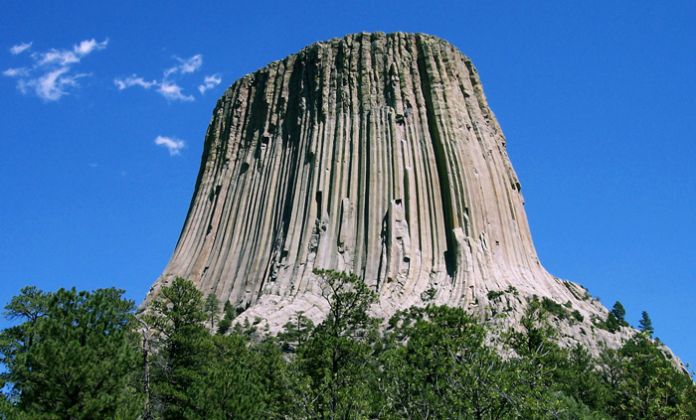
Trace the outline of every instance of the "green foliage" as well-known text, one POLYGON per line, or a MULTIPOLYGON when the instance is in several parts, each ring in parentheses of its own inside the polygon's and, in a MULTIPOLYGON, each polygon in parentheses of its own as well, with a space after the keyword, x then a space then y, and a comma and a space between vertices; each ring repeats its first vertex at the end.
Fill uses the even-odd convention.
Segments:
POLYGON ((185 413, 184 418, 197 419, 263 418, 277 410, 277 405, 284 400, 275 397, 279 393, 268 393, 267 389, 283 376, 283 363, 279 351, 274 347, 265 347, 273 353, 258 352, 251 348, 247 339, 239 334, 217 335, 211 338, 212 347, 207 355, 207 361, 187 391, 193 396, 193 404, 185 413))
POLYGON ((569 313, 565 307, 550 299, 546 297, 543 297, 542 302, 542 307, 551 314, 555 316, 561 320, 567 319, 569 317, 569 313))
POLYGON ((434 299, 437 292, 437 291, 438 290, 433 287, 428 288, 428 289, 421 293, 420 298, 425 302, 430 301, 434 299))
POLYGON ((515 287, 510 285, 506 290, 502 291, 489 291, 487 295, 488 299, 490 300, 494 300, 501 296, 505 295, 506 294, 511 294, 517 297, 519 293, 515 287))
POLYGON ((229 301, 226 301, 223 309, 224 315, 222 320, 218 324, 218 331, 217 329, 218 334, 225 335, 230 329, 232 324, 232 320, 236 317, 234 308, 229 301))
POLYGON ((557 347, 553 341, 557 334, 557 331, 547 323, 548 313, 536 296, 532 296, 534 297, 529 301, 524 314, 520 321, 520 326, 523 331, 512 330, 507 333, 507 337, 508 343, 517 354, 525 358, 540 359, 544 359, 548 356, 553 356, 551 350, 557 347))
POLYGON ((648 336, 646 331, 635 336, 624 345, 619 352, 622 358, 621 372, 615 388, 619 403, 609 408, 617 419, 666 419, 670 418, 683 419, 692 418, 689 413, 693 414, 696 403, 694 396, 694 384, 691 377, 676 370, 664 356, 648 336))
POLYGON ((487 293, 487 298, 490 300, 494 300, 501 296, 502 296, 506 293, 503 291, 494 291, 492 290, 487 293))
POLYGON ((618 301, 614 304, 614 305, 611 311, 611 313, 622 326, 628 326, 628 324, 625 320, 626 311, 625 310, 622 304, 618 301))
POLYGON ((305 316, 303 311, 300 311, 295 314, 294 319, 286 323, 282 332, 278 334, 278 338, 282 345, 283 351, 294 351, 295 348, 307 342, 311 333, 314 329, 314 324, 310 319, 305 316))
POLYGON ((605 322, 606 328, 609 332, 614 333, 620 330, 621 325, 613 313, 609 313, 605 322))
POLYGON ((541 396, 543 368, 527 360, 518 358, 502 359, 494 348, 483 343, 488 332, 460 308, 452 308, 444 306, 429 306, 425 308, 414 308, 396 315, 389 321, 394 330, 391 334, 391 346, 380 355, 383 377, 379 384, 379 395, 384 396, 382 418, 389 419, 467 418, 482 419, 526 419, 549 418, 550 400, 541 396))
POLYGON ((329 311, 326 319, 316 327, 306 342, 297 347, 297 356, 292 367, 293 403, 291 407, 292 418, 365 418, 370 411, 372 398, 376 396, 370 384, 374 382, 377 371, 372 345, 379 320, 371 317, 368 312, 371 305, 376 302, 376 295, 357 275, 327 270, 319 270, 315 269, 314 273, 321 278, 322 294, 329 305, 329 311))
POLYGON ((164 419, 190 418, 190 411, 195 409, 195 396, 188 391, 197 381, 197 376, 206 362, 206 357, 212 350, 209 333, 203 324, 207 317, 203 309, 202 294, 190 281, 177 277, 170 286, 163 286, 158 297, 150 303, 150 312, 144 319, 158 334, 154 343, 157 349, 155 368, 153 374, 153 394, 156 398, 154 410, 161 412, 164 419))
POLYGON ((648 336, 652 336, 653 333, 654 335, 654 329, 652 323, 652 322, 646 311, 643 311, 641 320, 639 322, 639 330, 643 332, 647 333, 648 336))
POLYGON ((45 293, 33 287, 27 287, 6 306, 5 318, 24 321, 0 332, 0 363, 7 369, 1 376, 9 397, 3 402, 5 413, 21 418, 42 419, 109 419, 127 415, 138 408, 143 398, 136 394, 133 381, 138 363, 137 339, 134 333, 133 302, 121 299, 124 291, 112 288, 89 292, 61 289, 54 293, 45 293))
POLYGON ((594 411, 588 407, 588 406, 572 397, 567 396, 561 392, 555 395, 555 399, 557 400, 559 406, 557 418, 560 420, 614 420, 608 414, 594 411))
MULTIPOLYGON (((132 302, 121 300, 122 291, 110 288, 89 293, 64 290, 51 294, 27 287, 5 307, 4 317, 21 322, 0 332, 0 360, 6 371, 0 375, 0 419, 163 419, 218 420, 234 418, 275 419, 585 419, 589 420, 696 419, 696 391, 692 377, 674 368, 647 327, 618 350, 605 348, 597 359, 580 345, 562 349, 556 342, 558 333, 547 320, 562 313, 581 321, 583 315, 548 299, 531 298, 517 328, 498 336, 460 308, 441 306, 414 307, 396 314, 379 333, 380 322, 368 313, 377 296, 357 275, 317 270, 329 311, 325 320, 316 326, 299 311, 276 338, 262 338, 258 332, 260 319, 229 325, 240 312, 229 303, 224 304, 224 316, 217 326, 219 334, 211 336, 219 303, 209 296, 205 299, 190 281, 179 278, 162 289, 141 320, 142 335, 136 334, 132 302), (144 353, 137 350, 142 339, 144 353)), ((617 304, 606 320, 593 318, 595 325, 618 329, 622 325, 617 304)))
POLYGON ((219 303, 217 296, 213 293, 207 295, 205 300, 204 305, 203 311, 206 313, 206 317, 209 324, 210 329, 213 330, 215 329, 215 322, 217 322, 219 318, 217 314, 220 312, 219 303))
MULTIPOLYGON (((202 293, 188 280, 178 278, 169 286, 163 287, 157 299, 150 303, 150 313, 145 319, 157 331, 156 342, 157 351, 153 379, 153 404, 149 415, 166 419, 188 419, 192 420, 242 418, 269 418, 272 413, 278 413, 280 406, 286 403, 285 388, 280 380, 284 375, 285 363, 278 348, 271 345, 251 345, 247 335, 235 333, 211 336, 204 323, 209 322, 213 307, 217 307, 218 303, 209 298, 202 302, 202 293)), ((225 318, 230 319, 234 311, 230 304, 225 304, 225 318)), ((256 327, 250 326, 247 319, 245 331, 255 331, 256 327)))
POLYGON ((227 334, 231 327, 231 320, 225 317, 218 324, 218 331, 217 329, 218 334, 223 335, 227 334))
POLYGON ((605 320, 600 319, 599 317, 593 314, 592 318, 593 324, 596 327, 607 331, 611 333, 615 333, 619 331, 622 325, 610 311, 605 320))
POLYGON ((583 322, 584 321, 584 317, 578 310, 574 310, 571 314, 572 317, 579 322, 583 322))
POLYGON ((553 383, 551 387, 565 396, 572 398, 577 404, 578 408, 585 407, 596 411, 607 405, 612 397, 610 388, 602 379, 601 373, 597 368, 596 362, 585 348, 578 344, 570 349, 556 350, 562 353, 562 357, 558 358, 558 363, 553 372, 553 383))
POLYGON ((506 289, 506 293, 509 293, 515 296, 517 296, 519 295, 518 291, 514 286, 511 285, 506 289))

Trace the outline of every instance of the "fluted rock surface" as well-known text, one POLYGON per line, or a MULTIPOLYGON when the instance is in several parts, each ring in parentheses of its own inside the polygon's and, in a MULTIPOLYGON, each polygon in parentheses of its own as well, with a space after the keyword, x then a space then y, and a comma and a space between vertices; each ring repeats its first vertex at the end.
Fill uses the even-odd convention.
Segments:
MULTIPOLYGON (((189 212, 172 259, 145 299, 155 297, 160 287, 178 276, 190 279, 201 289, 246 310, 242 317, 261 317, 275 332, 298 310, 319 321, 327 307, 312 269, 316 267, 356 272, 381 296, 375 314, 384 317, 411 305, 433 303, 464 307, 484 317, 500 307, 523 308, 524 298, 535 294, 571 305, 585 316, 585 322, 564 328, 567 338, 586 342, 612 338, 591 337, 589 319, 594 314, 605 318, 606 310, 575 284, 556 279, 544 270, 536 255, 524 209, 520 184, 506 152, 505 136, 488 105, 476 70, 469 59, 446 41, 422 34, 361 33, 314 44, 236 81, 218 102, 207 132, 201 166, 189 212), (507 294, 493 302, 487 299, 488 291, 503 291, 513 285, 521 295, 507 294)), ((519 309, 509 319, 519 318, 519 309)))

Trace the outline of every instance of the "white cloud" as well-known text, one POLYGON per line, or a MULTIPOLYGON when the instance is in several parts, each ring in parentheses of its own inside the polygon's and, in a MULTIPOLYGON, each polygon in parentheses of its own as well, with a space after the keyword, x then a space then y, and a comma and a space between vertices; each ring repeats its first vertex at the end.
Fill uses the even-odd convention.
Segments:
POLYGON ((37 62, 39 66, 54 64, 62 66, 70 64, 78 63, 80 59, 73 51, 52 49, 45 53, 36 53, 32 54, 32 58, 37 62))
POLYGON ((213 88, 221 83, 221 77, 218 73, 210 76, 205 76, 203 84, 198 87, 199 90, 202 95, 205 91, 209 89, 213 88))
MULTIPOLYGON (((157 87, 156 92, 171 101, 179 100, 186 101, 194 101, 194 96, 183 94, 183 88, 169 77, 176 74, 182 75, 198 71, 202 65, 202 54, 197 54, 185 60, 175 56, 173 57, 181 64, 164 70, 162 79, 148 82, 135 74, 125 79, 114 78, 114 84, 121 90, 134 86, 140 86, 146 89, 153 87, 157 87)), ((219 81, 214 85, 209 87, 215 86, 219 81)))
POLYGON ((66 94, 65 87, 72 86, 76 86, 76 79, 82 75, 73 76, 65 75, 70 69, 67 67, 63 67, 47 73, 38 78, 27 81, 27 86, 32 87, 38 96, 47 101, 53 101, 57 100, 62 96, 66 94))
POLYGON ((1 73, 5 76, 12 77, 25 77, 29 75, 29 71, 30 70, 25 67, 20 67, 22 68, 11 68, 4 71, 1 73))
POLYGON ((108 38, 100 43, 95 41, 95 39, 82 41, 79 45, 75 45, 73 49, 76 54, 83 56, 88 54, 95 50, 102 50, 107 47, 108 42, 108 38))
POLYGON ((159 136, 154 140, 155 144, 163 146, 167 148, 171 156, 180 154, 180 150, 185 147, 185 142, 179 139, 159 136))
MULTIPOLYGON (((78 87, 77 79, 90 75, 85 73, 76 74, 72 72, 72 67, 80 62, 82 58, 93 52, 105 49, 108 43, 108 38, 100 43, 93 39, 84 41, 73 46, 72 50, 60 50, 53 48, 45 52, 35 52, 30 56, 34 63, 31 68, 25 67, 6 69, 2 75, 18 78, 17 85, 18 89, 24 94, 32 91, 45 101, 55 101, 68 94, 68 88, 74 88, 78 87)), ((16 45, 10 49, 13 54, 18 54, 31 47, 32 43, 16 45)))
POLYGON ((178 60, 182 63, 179 67, 182 73, 192 73, 196 71, 201 67, 202 63, 202 54, 197 54, 186 60, 181 59, 177 57, 178 60))
POLYGON ((166 80, 161 82, 157 91, 159 93, 167 99, 170 100, 176 100, 193 101, 195 97, 184 95, 181 93, 183 89, 175 83, 166 80))
POLYGON ((108 38, 100 43, 93 40, 95 39, 82 41, 79 45, 74 45, 72 50, 62 50, 52 49, 45 53, 35 53, 31 55, 36 61, 37 59, 39 65, 56 64, 62 66, 80 62, 81 58, 89 54, 95 50, 103 50, 108 45, 108 38))
POLYGON ((147 89, 154 85, 159 85, 155 79, 151 82, 146 82, 143 78, 134 76, 132 76, 122 80, 120 79, 115 79, 114 84, 121 90, 129 87, 136 86, 141 86, 147 89))
POLYGON ((31 43, 24 43, 13 46, 10 50, 13 55, 17 55, 30 48, 33 43, 34 42, 29 42, 31 43))

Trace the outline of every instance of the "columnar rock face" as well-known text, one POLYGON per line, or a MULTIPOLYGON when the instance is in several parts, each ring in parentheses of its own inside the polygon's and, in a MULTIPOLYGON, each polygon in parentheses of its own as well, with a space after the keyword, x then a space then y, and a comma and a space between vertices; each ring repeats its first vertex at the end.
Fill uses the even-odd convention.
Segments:
MULTIPOLYGON (((207 132, 201 166, 189 212, 172 258, 145 301, 156 295, 160 287, 178 276, 192 280, 200 289, 248 310, 242 316, 263 318, 274 331, 299 309, 319 321, 326 308, 313 267, 356 272, 381 296, 374 313, 385 318, 401 308, 428 303, 460 306, 485 316, 498 306, 519 306, 532 294, 570 304, 588 319, 593 314, 604 317, 607 311, 575 284, 558 280, 544 270, 536 255, 526 217, 520 183, 507 156, 505 136, 488 105, 476 70, 469 59, 446 41, 422 34, 361 33, 314 44, 236 81, 218 102, 207 132), (500 303, 489 302, 488 291, 503 291, 513 285, 521 295, 504 294, 500 303)), ((580 330, 566 334, 582 340, 580 330)))

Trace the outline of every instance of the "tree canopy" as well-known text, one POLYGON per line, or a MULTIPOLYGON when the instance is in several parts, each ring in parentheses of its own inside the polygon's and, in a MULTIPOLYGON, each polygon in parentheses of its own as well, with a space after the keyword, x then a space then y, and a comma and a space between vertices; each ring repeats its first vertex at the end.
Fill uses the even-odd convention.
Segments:
MULTIPOLYGON (((297 313, 277 337, 264 334, 259 319, 251 320, 229 302, 222 303, 224 316, 218 323, 219 303, 214 295, 203 296, 193 283, 179 277, 164 287, 138 320, 133 315, 134 304, 122 298, 123 290, 101 289, 91 292, 61 289, 50 294, 27 286, 5 306, 4 316, 17 324, 0 332, 1 387, 0 419, 162 419, 219 420, 235 418, 274 419, 432 419, 520 420, 525 419, 651 420, 696 418, 696 391, 692 377, 676 368, 657 340, 653 340, 650 319, 645 312, 641 329, 619 349, 604 348, 598 358, 581 346, 563 347, 557 343, 558 333, 548 321, 558 313, 558 307, 535 297, 528 298, 521 321, 508 331, 493 330, 463 309, 431 305, 401 311, 385 322, 370 315, 370 309, 377 301, 375 292, 356 275, 325 270, 316 270, 328 309, 327 317, 316 325, 303 313, 297 313)), ((606 322, 619 326, 625 315, 618 301, 606 322)))

